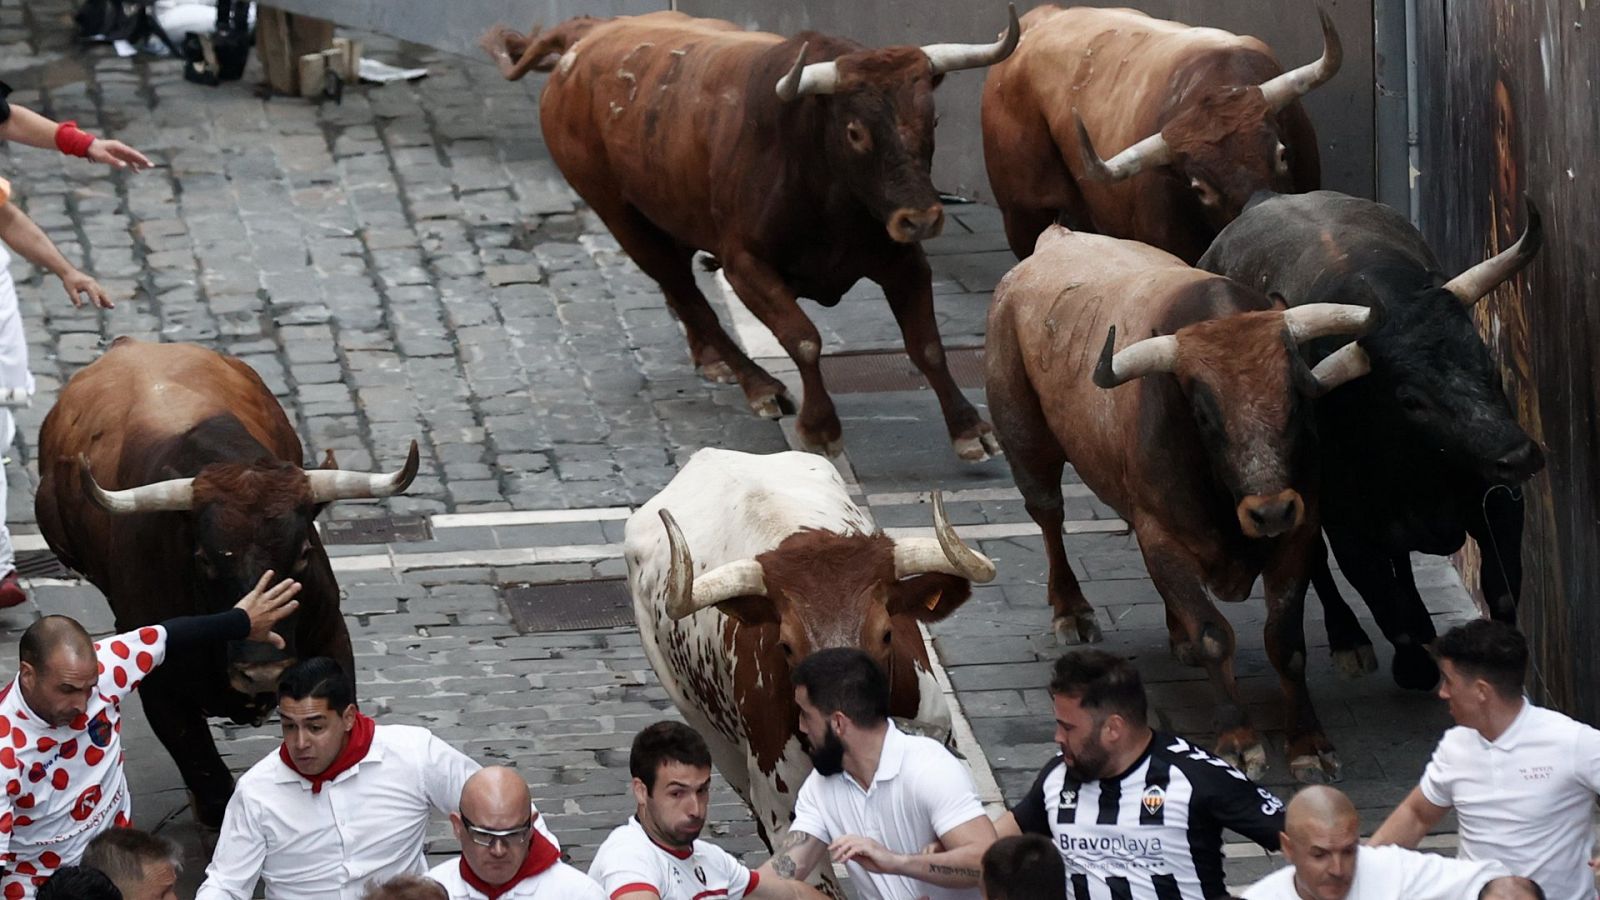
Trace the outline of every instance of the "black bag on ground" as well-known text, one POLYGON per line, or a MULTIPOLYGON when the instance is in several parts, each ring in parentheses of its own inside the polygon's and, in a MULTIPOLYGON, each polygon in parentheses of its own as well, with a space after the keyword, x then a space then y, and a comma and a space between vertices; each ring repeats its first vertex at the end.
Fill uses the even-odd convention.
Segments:
POLYGON ((192 82, 213 86, 225 81, 237 80, 242 77, 253 41, 248 18, 251 4, 246 0, 218 0, 215 33, 206 35, 188 33, 182 42, 181 55, 185 61, 184 78, 192 82))

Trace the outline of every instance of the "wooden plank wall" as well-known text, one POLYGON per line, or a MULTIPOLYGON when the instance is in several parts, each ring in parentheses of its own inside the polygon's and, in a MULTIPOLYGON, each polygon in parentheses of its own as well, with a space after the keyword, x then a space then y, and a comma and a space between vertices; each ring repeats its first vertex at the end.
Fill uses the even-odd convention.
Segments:
POLYGON ((1418 0, 1422 133, 1418 182, 1423 230, 1448 271, 1456 271, 1513 242, 1525 219, 1520 196, 1526 192, 1543 212, 1548 242, 1531 269, 1479 305, 1475 316, 1499 365, 1521 422, 1548 450, 1548 469, 1529 483, 1521 622, 1535 646, 1534 696, 1591 722, 1600 722, 1600 595, 1600 470, 1600 422, 1595 414, 1600 385, 1600 131, 1600 3, 1595 0, 1418 0))

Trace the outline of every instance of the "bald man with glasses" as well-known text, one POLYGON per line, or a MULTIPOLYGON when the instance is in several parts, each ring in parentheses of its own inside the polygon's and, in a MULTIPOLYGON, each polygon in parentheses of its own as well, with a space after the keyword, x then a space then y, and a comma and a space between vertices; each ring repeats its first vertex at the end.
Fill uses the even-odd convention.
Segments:
POLYGON ((453 830, 462 847, 462 855, 433 868, 427 876, 444 886, 450 900, 608 900, 602 887, 577 869, 561 861, 559 848, 540 830, 527 785, 516 771, 505 767, 487 767, 470 776, 461 794, 458 811, 451 815, 453 830))

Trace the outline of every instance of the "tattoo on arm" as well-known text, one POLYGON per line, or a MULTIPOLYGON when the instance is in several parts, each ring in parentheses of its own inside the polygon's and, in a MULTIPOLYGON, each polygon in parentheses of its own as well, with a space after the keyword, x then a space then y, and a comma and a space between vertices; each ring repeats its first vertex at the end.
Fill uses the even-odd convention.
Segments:
POLYGON ((800 848, 811 838, 803 832, 791 832, 784 840, 773 860, 773 871, 785 880, 791 880, 796 878, 798 863, 790 852, 800 848))
POLYGON ((968 867, 929 863, 929 870, 936 874, 977 878, 982 874, 979 869, 968 867))

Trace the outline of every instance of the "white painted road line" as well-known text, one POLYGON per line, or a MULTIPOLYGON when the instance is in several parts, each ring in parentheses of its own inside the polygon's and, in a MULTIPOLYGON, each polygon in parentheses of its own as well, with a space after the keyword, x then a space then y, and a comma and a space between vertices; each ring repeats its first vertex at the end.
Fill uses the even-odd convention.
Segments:
MULTIPOLYGON (((1020 501, 1022 497, 1016 488, 988 488, 943 492, 946 503, 971 502, 1020 501)), ((931 491, 901 492, 870 494, 865 498, 870 506, 895 506, 925 504, 931 502, 931 491)), ((1082 497, 1093 496, 1087 486, 1079 484, 1063 484, 1062 491, 1063 497, 1082 497)))
POLYGON ((591 562, 621 558, 622 544, 592 544, 588 545, 563 545, 521 548, 361 555, 357 556, 334 557, 330 561, 335 572, 385 570, 407 571, 420 569, 474 567, 484 566, 495 567, 576 562, 591 562))
POLYGON ((624 520, 634 512, 631 507, 602 507, 592 508, 560 509, 451 514, 439 514, 432 517, 432 526, 436 529, 463 527, 490 527, 594 522, 624 520))
POLYGON ((20 552, 47 550, 48 546, 42 535, 38 534, 12 534, 12 545, 14 550, 20 552))
MULTIPOLYGON (((955 525, 957 533, 963 538, 977 540, 1035 536, 1039 535, 1039 527, 1031 523, 1014 523, 963 525, 955 525)), ((1129 529, 1126 523, 1118 518, 1105 520, 1071 521, 1064 523, 1063 534, 1126 533, 1129 529)), ((930 527, 884 528, 885 534, 894 539, 917 537, 935 537, 934 530, 930 527)))

